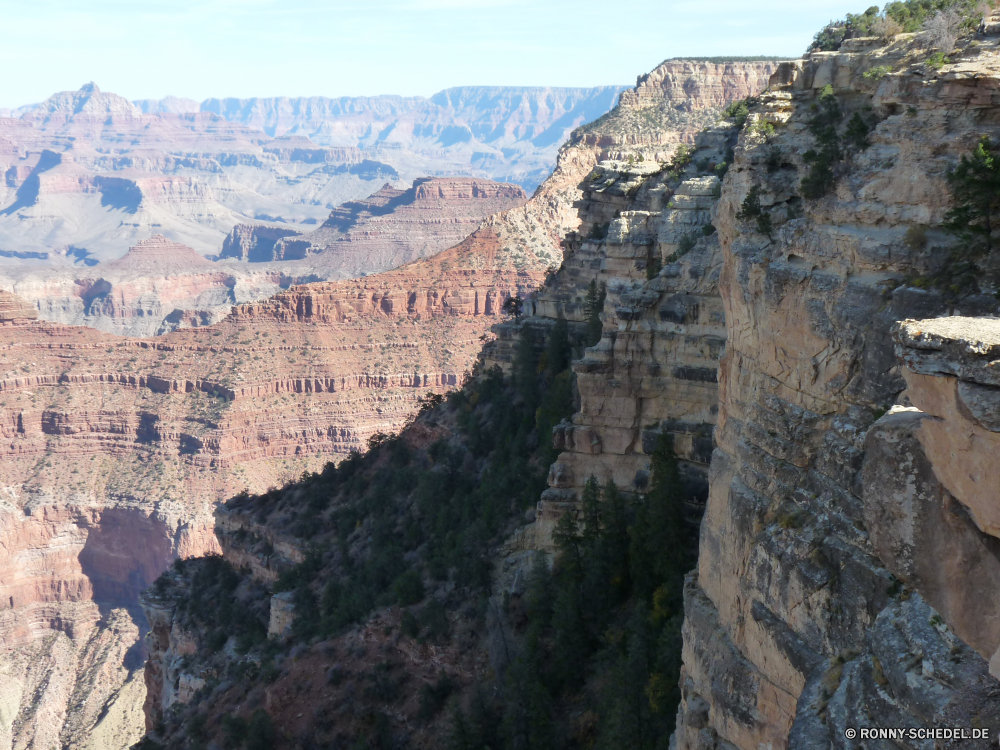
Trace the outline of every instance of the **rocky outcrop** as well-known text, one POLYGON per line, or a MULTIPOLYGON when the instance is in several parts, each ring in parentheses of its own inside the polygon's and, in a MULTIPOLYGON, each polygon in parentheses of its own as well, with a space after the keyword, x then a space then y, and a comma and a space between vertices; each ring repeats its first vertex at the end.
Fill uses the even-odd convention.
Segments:
POLYGON ((672 435, 693 514, 704 501, 718 399, 717 370, 726 335, 722 303, 717 291, 722 258, 710 215, 720 190, 715 171, 723 171, 738 132, 732 122, 714 122, 721 108, 717 97, 758 94, 776 62, 719 64, 667 62, 625 95, 616 110, 579 133, 563 153, 591 158, 578 184, 578 224, 565 235, 563 264, 526 303, 524 323, 495 327, 499 339, 487 359, 504 366, 511 361, 515 337, 521 327, 544 333, 559 317, 571 322, 578 345, 584 342, 589 284, 606 291, 602 315, 603 338, 573 365, 581 400, 579 413, 555 430, 555 445, 563 451, 549 474, 549 486, 538 504, 533 543, 547 549, 554 525, 567 509, 577 509, 581 488, 591 475, 602 483, 612 478, 624 491, 641 494, 649 488, 650 456, 662 431, 672 435), (663 125, 649 144, 635 137, 625 111, 681 103, 690 116, 663 125), (668 160, 681 142, 691 142, 693 151, 674 165, 668 160), (692 94, 682 100, 679 90, 692 94))
POLYGON ((332 211, 326 222, 313 232, 306 234, 285 233, 281 236, 273 229, 265 227, 243 241, 240 237, 248 232, 239 226, 225 240, 222 256, 257 261, 301 260, 313 255, 311 267, 324 269, 323 275, 329 278, 342 278, 382 272, 413 260, 434 255, 462 241, 487 217, 523 204, 528 198, 519 186, 469 178, 420 178, 407 190, 398 190, 389 183, 365 199, 346 202, 332 211))
POLYGON ((974 587, 956 580, 958 568, 992 579, 994 542, 976 522, 977 493, 967 475, 984 467, 968 450, 974 426, 948 379, 922 374, 923 349, 947 349, 948 325, 927 323, 926 345, 919 344, 925 324, 905 324, 899 336, 907 369, 900 373, 890 333, 896 320, 953 313, 994 314, 996 300, 973 294, 951 296, 904 281, 936 274, 950 239, 936 232, 950 201, 945 173, 981 136, 983 119, 994 108, 992 59, 971 46, 938 74, 915 63, 925 54, 902 36, 892 46, 858 45, 781 66, 742 136, 715 217, 724 256, 720 285, 728 334, 719 372, 719 413, 697 572, 687 582, 681 705, 676 738, 678 748, 859 746, 843 734, 847 727, 985 726, 997 733, 996 684, 986 671, 994 640, 990 605, 977 618, 966 614, 974 587), (802 155, 816 146, 807 124, 823 91, 835 95, 843 119, 870 117, 869 147, 849 147, 829 196, 804 200, 799 185, 810 169, 802 155), (769 238, 736 214, 753 186, 776 227, 769 238), (927 243, 904 241, 909 227, 928 225, 927 243), (876 422, 881 413, 907 398, 921 411, 895 408, 876 422), (886 76, 863 75, 880 65, 886 76))
POLYGON ((0 290, 0 323, 12 323, 19 320, 32 319, 39 317, 37 312, 22 298, 14 294, 0 290))
POLYGON ((596 121, 580 128, 569 142, 597 146, 623 159, 630 153, 654 160, 665 161, 679 143, 692 144, 703 129, 714 124, 726 104, 759 94, 767 85, 768 79, 778 66, 775 60, 720 62, 674 59, 665 61, 650 73, 639 77, 636 88, 622 93, 616 108, 596 121))
MULTIPOLYGON (((29 307, 12 295, 3 296, 0 348, 0 487, 6 487, 0 512, 0 637, 0 670, 27 664, 41 646, 80 649, 109 626, 101 611, 135 605, 137 597, 173 560, 220 551, 211 514, 215 503, 243 491, 260 492, 317 469, 351 451, 364 449, 371 434, 396 432, 415 415, 428 391, 440 393, 461 384, 506 298, 526 294, 543 280, 544 266, 537 260, 517 268, 507 259, 503 245, 478 240, 433 258, 412 263, 395 272, 352 281, 295 286, 266 302, 242 305, 216 325, 176 331, 154 340, 125 338, 38 320, 29 307)), ((84 670, 67 676, 67 690, 50 696, 42 682, 36 689, 44 697, 13 704, 18 737, 59 735, 70 697, 85 686, 84 670), (53 705, 49 718, 34 715, 32 705, 53 705)), ((72 737, 81 737, 106 715, 122 716, 114 695, 136 695, 134 667, 109 674, 103 707, 81 717, 72 737)), ((158 239, 133 250, 121 264, 138 272, 191 250, 158 239)), ((126 649, 135 644, 136 628, 121 635, 126 649)))
POLYGON ((264 262, 275 258, 274 246, 278 240, 299 234, 296 230, 288 228, 272 227, 264 225, 238 224, 232 229, 223 242, 220 258, 234 258, 240 260, 252 262, 264 262))
MULTIPOLYGON (((485 186, 493 178, 534 188, 549 172, 559 147, 573 128, 607 111, 621 87, 613 86, 590 89, 464 89, 441 92, 433 101, 421 98, 381 97, 346 99, 213 100, 193 108, 179 102, 135 105, 90 83, 78 91, 58 93, 39 104, 7 112, 0 123, 0 260, 20 272, 41 266, 63 268, 120 257, 127 248, 157 233, 194 248, 200 255, 215 255, 231 229, 251 221, 275 228, 294 225, 299 234, 324 221, 335 206, 366 196, 387 180, 402 187, 425 175, 476 175, 485 186)), ((454 237, 437 247, 443 249, 462 239, 454 237)), ((361 269, 371 273, 388 267, 361 269)), ((272 250, 265 241, 259 251, 272 250)))

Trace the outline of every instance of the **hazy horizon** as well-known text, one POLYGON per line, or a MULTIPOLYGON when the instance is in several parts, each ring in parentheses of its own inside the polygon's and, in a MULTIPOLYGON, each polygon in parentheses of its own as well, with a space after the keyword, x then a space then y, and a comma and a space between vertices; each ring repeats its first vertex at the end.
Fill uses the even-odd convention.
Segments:
POLYGON ((626 16, 595 0, 395 0, 379 2, 296 0, 183 0, 137 4, 114 0, 90 3, 86 11, 64 0, 42 0, 29 4, 1 0, 0 20, 11 33, 0 51, 0 63, 20 73, 0 91, 0 108, 14 109, 36 103, 59 91, 75 90, 88 81, 131 100, 177 97, 199 102, 210 98, 387 96, 430 96, 440 90, 462 86, 541 86, 583 88, 629 84, 666 58, 701 56, 799 56, 826 20, 865 8, 838 0, 825 0, 805 6, 785 0, 745 4, 731 0, 665 2, 635 0, 626 16), (774 18, 782 20, 779 34, 774 18))

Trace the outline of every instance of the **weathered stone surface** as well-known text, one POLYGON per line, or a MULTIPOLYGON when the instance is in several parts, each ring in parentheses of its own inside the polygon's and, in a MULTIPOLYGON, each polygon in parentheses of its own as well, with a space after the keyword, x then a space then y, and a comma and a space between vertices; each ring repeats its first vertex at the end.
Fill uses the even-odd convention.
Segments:
POLYGON ((262 226, 258 232, 237 226, 224 241, 222 255, 256 262, 298 260, 314 255, 310 268, 314 273, 322 267, 326 278, 342 278, 383 272, 410 261, 434 255, 461 242, 488 216, 523 205, 528 198, 520 186, 470 178, 420 178, 407 190, 396 189, 389 183, 365 199, 346 202, 332 210, 328 220, 312 233, 295 233, 262 226))
POLYGON ((911 407, 895 409, 877 422, 868 432, 862 481, 864 487, 865 523, 877 555, 890 571, 915 590, 938 612, 960 638, 988 660, 1000 646, 1000 600, 985 593, 1000 588, 1000 539, 982 532, 971 519, 966 508, 941 485, 922 445, 924 425, 936 421, 933 416, 911 407))
POLYGON ((933 274, 936 248, 948 242, 938 228, 949 206, 946 172, 975 142, 996 105, 994 57, 978 57, 974 74, 924 76, 924 70, 907 66, 917 51, 907 37, 889 46, 860 45, 782 65, 749 121, 773 123, 773 136, 751 126, 743 131, 715 216, 723 254, 720 289, 725 309, 726 341, 719 372, 719 410, 707 505, 702 527, 697 585, 717 616, 715 628, 685 627, 685 699, 679 714, 678 748, 842 746, 844 725, 915 726, 972 710, 994 700, 984 658, 993 644, 991 606, 980 623, 967 613, 971 600, 991 587, 950 581, 964 567, 982 568, 985 582, 993 579, 989 533, 995 523, 985 487, 995 487, 991 423, 993 382, 972 376, 989 360, 989 335, 980 330, 973 359, 955 360, 951 353, 963 347, 954 324, 913 324, 914 345, 900 354, 911 370, 902 372, 892 345, 892 326, 901 319, 996 312, 996 303, 974 295, 946 302, 942 294, 903 285, 903 277, 933 274), (852 153, 829 196, 803 201, 800 183, 809 168, 801 156, 815 145, 807 126, 817 95, 830 84, 846 118, 870 105, 875 119, 869 148, 852 153), (747 676, 733 696, 716 697, 712 690, 733 672, 732 661, 699 659, 708 642, 729 641, 747 676), (753 186, 776 226, 770 238, 735 217, 753 186), (905 397, 925 414, 904 441, 901 416, 886 417, 868 438, 874 418, 905 397), (970 691, 955 689, 950 666, 914 662, 921 650, 948 661, 950 653, 969 668, 970 691), (892 570, 941 611, 940 627, 927 625, 934 613, 893 580, 892 570), (767 684, 777 687, 753 713, 734 709, 767 684), (906 231, 916 223, 929 226, 926 249, 904 243, 906 231), (881 63, 896 71, 875 84, 862 73, 881 63), (876 655, 884 669, 898 669, 885 685, 872 677, 876 655), (819 659, 788 659, 790 642, 819 659), (706 724, 701 700, 710 703, 706 724))

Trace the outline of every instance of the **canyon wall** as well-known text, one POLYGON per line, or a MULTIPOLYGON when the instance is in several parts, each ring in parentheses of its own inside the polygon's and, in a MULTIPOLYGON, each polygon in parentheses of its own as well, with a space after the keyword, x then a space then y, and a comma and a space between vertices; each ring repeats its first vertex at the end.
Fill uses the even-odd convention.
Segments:
MULTIPOLYGON (((361 280, 294 286, 265 301, 241 305, 216 325, 180 330, 152 340, 121 337, 40 320, 31 306, 7 293, 0 293, 0 520, 0 674, 0 741, 17 747, 86 746, 88 735, 113 737, 112 746, 123 747, 138 738, 136 701, 143 700, 139 638, 145 621, 135 608, 137 597, 176 557, 202 556, 219 550, 212 513, 217 502, 242 491, 263 492, 364 447, 371 434, 397 432, 414 416, 427 392, 440 393, 460 385, 508 296, 525 295, 542 282, 548 261, 521 255, 515 267, 500 244, 480 238, 433 258, 361 280)), ((127 263, 170 262, 157 251, 146 260, 140 247, 127 263)))
POLYGON ((838 747, 876 746, 846 737, 847 728, 957 726, 999 728, 995 682, 987 670, 997 642, 989 584, 996 572, 996 547, 983 498, 991 482, 993 385, 980 362, 990 353, 992 323, 915 321, 893 328, 896 321, 947 315, 996 315, 996 298, 947 281, 953 240, 939 229, 951 201, 946 173, 992 126, 996 110, 995 37, 962 46, 940 71, 921 64, 927 53, 906 34, 887 46, 874 39, 853 40, 836 53, 813 53, 800 62, 782 64, 740 139, 716 215, 723 256, 720 288, 728 334, 719 372, 719 411, 697 570, 686 583, 682 693, 677 748, 838 747), (817 144, 809 126, 832 100, 836 97, 840 127, 860 120, 871 132, 854 145, 845 137, 829 195, 805 200, 800 185, 813 167, 803 159, 817 144), (775 227, 769 236, 736 215, 754 187, 775 227))
POLYGON ((471 178, 420 178, 407 190, 396 189, 389 183, 363 200, 349 201, 334 209, 327 220, 315 231, 305 234, 294 234, 284 231, 278 236, 273 228, 262 226, 259 234, 244 225, 234 228, 224 243, 221 256, 257 262, 310 259, 309 271, 327 278, 353 277, 382 272, 413 260, 434 255, 461 242, 487 217, 524 204, 528 197, 519 186, 471 178))
MULTIPOLYGON (((408 190, 397 190, 388 185, 364 201, 348 202, 333 211, 328 222, 311 235, 267 225, 238 224, 227 236, 221 253, 226 262, 213 263, 190 248, 157 234, 134 245, 123 257, 81 268, 36 268, 0 273, 0 286, 33 303, 44 320, 75 325, 87 325, 103 331, 134 336, 153 336, 181 328, 208 325, 222 320, 234 305, 265 298, 295 283, 369 275, 385 271, 414 259, 433 255, 459 243, 488 217, 524 204, 527 199, 521 187, 465 178, 423 178, 408 190)), ((550 255, 558 246, 551 239, 550 255)), ((92 261, 84 252, 77 259, 92 261)))
POLYGON ((582 404, 572 419, 556 428, 555 445, 563 451, 549 473, 549 486, 537 506, 537 520, 524 543, 548 550, 554 525, 566 510, 577 511, 581 488, 591 475, 602 483, 612 478, 623 491, 641 494, 648 489, 651 454, 662 431, 672 435, 692 515, 697 515, 704 501, 718 400, 716 371, 725 340, 725 324, 718 284, 722 255, 710 216, 738 134, 736 124, 719 118, 723 103, 758 95, 778 64, 772 61, 718 64, 669 60, 641 79, 635 90, 623 94, 619 106, 602 119, 578 131, 563 152, 589 155, 589 169, 580 175, 580 197, 574 203, 580 223, 563 237, 564 259, 560 269, 526 303, 523 321, 495 326, 498 339, 486 360, 505 366, 512 360, 514 343, 522 328, 542 338, 559 317, 568 320, 579 344, 586 343, 587 296, 591 283, 605 291, 600 326, 602 338, 573 365, 582 404), (681 143, 688 151, 674 160, 681 143), (673 113, 666 119, 656 119, 661 112, 673 113))

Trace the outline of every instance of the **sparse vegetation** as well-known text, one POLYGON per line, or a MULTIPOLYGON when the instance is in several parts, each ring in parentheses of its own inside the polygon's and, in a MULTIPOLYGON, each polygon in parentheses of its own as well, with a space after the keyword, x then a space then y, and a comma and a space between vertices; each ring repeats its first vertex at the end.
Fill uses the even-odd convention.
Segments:
POLYGON ((922 40, 926 46, 942 48, 945 52, 952 50, 958 36, 975 32, 990 6, 981 0, 898 0, 886 4, 881 12, 877 6, 871 6, 861 14, 847 14, 844 19, 833 21, 816 34, 809 50, 824 51, 834 51, 839 49, 844 40, 859 37, 877 37, 887 43, 900 33, 921 32, 922 40))
POLYGON ((817 148, 806 151, 803 155, 803 159, 810 168, 808 174, 802 181, 801 187, 804 197, 811 199, 822 197, 832 188, 835 179, 834 166, 841 160, 842 152, 837 127, 842 115, 838 101, 832 91, 832 87, 828 85, 822 92, 817 102, 812 105, 812 114, 807 124, 810 133, 814 136, 817 148))
POLYGON ((766 236, 770 242, 772 241, 773 223, 770 214, 762 207, 760 197, 762 191, 759 185, 753 185, 743 200, 740 210, 736 213, 736 218, 741 221, 753 222, 757 232, 766 236))
POLYGON ((892 68, 887 65, 878 65, 880 66, 875 66, 865 71, 862 76, 865 80, 874 81, 879 81, 888 75, 892 72, 892 68))
POLYGON ((603 328, 603 323, 600 316, 603 310, 607 290, 603 284, 598 285, 597 280, 592 280, 589 284, 584 303, 584 313, 587 323, 586 346, 594 346, 600 341, 603 328))

